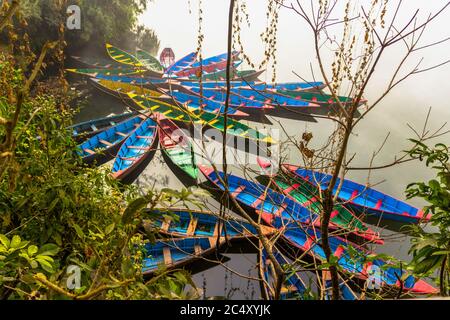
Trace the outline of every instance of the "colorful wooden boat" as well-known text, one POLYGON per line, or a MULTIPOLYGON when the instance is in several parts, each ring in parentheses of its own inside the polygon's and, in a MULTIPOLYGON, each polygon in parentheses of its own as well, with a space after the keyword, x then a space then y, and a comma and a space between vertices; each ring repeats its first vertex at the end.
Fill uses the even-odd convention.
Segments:
POLYGON ((199 172, 196 163, 197 163, 192 140, 188 135, 173 122, 160 114, 157 115, 159 136, 160 144, 163 151, 170 159, 173 163, 191 177, 191 178, 196 180, 199 172))
MULTIPOLYGON (((281 289, 280 300, 296 299, 303 300, 312 300, 314 297, 302 278, 299 273, 286 272, 285 281, 281 289)), ((268 300, 274 300, 275 298, 272 288, 276 285, 274 285, 276 274, 272 263, 268 257, 266 252, 260 244, 260 253, 258 256, 259 277, 266 282, 261 282, 261 291, 263 299, 268 300)), ((277 261, 282 267, 286 265, 291 265, 285 256, 273 246, 273 253, 277 261)))
MULTIPOLYGON (((420 221, 426 221, 430 219, 431 214, 425 216, 424 212, 406 203, 396 199, 388 195, 369 187, 357 183, 350 180, 343 180, 342 186, 339 178, 333 191, 334 196, 336 194, 339 186, 341 185, 338 195, 338 199, 359 212, 370 215, 374 215, 382 219, 398 221, 406 223, 416 223, 420 221)), ((308 182, 317 188, 326 189, 331 177, 331 175, 301 168, 293 165, 283 164, 282 170, 287 173, 291 174, 308 182)))
MULTIPOLYGON (((215 101, 207 99, 202 99, 201 97, 187 94, 179 91, 171 91, 166 93, 171 96, 179 103, 185 105, 188 109, 200 110, 216 114, 225 114, 225 105, 215 101)), ((248 116, 248 114, 230 107, 228 110, 228 115, 233 116, 248 116)))
POLYGON ((147 70, 143 69, 134 68, 112 69, 94 69, 90 68, 92 69, 66 69, 66 71, 73 73, 84 75, 91 77, 95 77, 98 75, 108 75, 106 76, 113 75, 119 76, 126 75, 132 75, 141 74, 145 72, 147 70))
MULTIPOLYGON (((266 70, 254 71, 256 70, 246 70, 240 71, 233 69, 231 73, 231 80, 244 81, 257 81, 259 76, 266 70)), ((202 77, 202 81, 226 81, 226 70, 222 71, 204 74, 202 77)), ((193 75, 188 78, 194 81, 199 81, 199 77, 197 75, 193 75)))
POLYGON ((128 84, 139 86, 152 86, 163 85, 169 83, 169 81, 173 82, 173 80, 150 77, 137 76, 133 77, 129 76, 119 76, 98 74, 95 78, 98 79, 111 81, 119 83, 123 83, 128 84))
MULTIPOLYGON (((205 59, 201 62, 199 61, 194 63, 188 68, 183 69, 175 73, 176 76, 181 77, 188 77, 197 74, 202 71, 207 73, 220 71, 225 69, 227 65, 228 54, 223 54, 212 57, 205 59)), ((239 54, 239 52, 232 52, 232 59, 233 63, 236 61, 239 54)))
POLYGON ((78 146, 78 154, 82 157, 84 162, 90 164, 95 163, 100 164, 114 156, 119 148, 128 136, 132 132, 141 125, 145 118, 144 116, 140 115, 124 121, 90 138, 78 146))
MULTIPOLYGON (((228 218, 224 219, 217 215, 210 212, 203 212, 194 210, 178 209, 172 209, 169 211, 161 209, 151 211, 152 216, 159 216, 159 218, 155 218, 148 222, 146 222, 146 226, 150 226, 152 229, 156 228, 162 234, 173 237, 213 237, 217 238, 218 235, 229 238, 231 240, 236 240, 248 238, 255 238, 257 235, 257 231, 250 223, 228 218)), ((265 226, 261 226, 264 235, 272 235, 276 230, 265 226)))
MULTIPOLYGON (((261 101, 247 99, 241 96, 236 95, 231 93, 229 103, 230 101, 230 106, 244 108, 270 109, 274 108, 273 106, 261 101)), ((200 95, 204 98, 218 102, 224 104, 226 100, 226 92, 222 91, 206 89, 202 90, 199 88, 191 88, 191 91, 196 94, 200 95)))
MULTIPOLYGON (((321 93, 308 92, 300 91, 277 90, 277 92, 291 97, 305 101, 309 101, 323 105, 335 104, 336 102, 332 95, 321 93)), ((352 102, 352 98, 342 96, 338 96, 338 100, 343 104, 347 104, 352 102)))
MULTIPOLYGON (((149 275, 162 268, 168 270, 182 266, 192 262, 216 250, 217 237, 207 237, 201 238, 195 237, 193 238, 189 238, 166 240, 160 240, 153 244, 146 244, 144 250, 144 256, 142 269, 143 275, 149 275)), ((224 239, 220 238, 219 245, 223 244, 224 239)))
POLYGON ((75 124, 67 128, 72 132, 72 137, 77 141, 89 138, 125 120, 130 118, 137 113, 132 112, 127 112, 122 114, 105 117, 91 120, 75 124))
MULTIPOLYGON (((234 88, 243 88, 252 89, 260 91, 289 90, 294 91, 315 90, 322 89, 325 85, 321 82, 316 82, 302 83, 304 82, 288 83, 272 84, 260 83, 245 81, 233 81, 229 84, 234 88)), ((224 89, 227 85, 225 81, 215 81, 211 82, 203 82, 202 85, 203 88, 217 89, 224 89)), ((182 81, 181 85, 189 87, 199 87, 201 83, 190 81, 182 81)))
POLYGON ((91 79, 91 84, 99 90, 104 92, 115 96, 121 98, 128 98, 128 93, 143 95, 147 97, 162 99, 171 100, 168 96, 164 97, 163 94, 157 91, 151 90, 141 86, 118 82, 108 80, 98 79, 91 79))
MULTIPOLYGON (((382 259, 374 259, 369 262, 366 258, 375 254, 357 245, 335 236, 330 236, 329 242, 332 253, 337 260, 338 264, 342 270, 364 281, 371 280, 383 287, 396 288, 402 287, 404 291, 409 292, 423 294, 432 294, 437 293, 437 289, 422 280, 418 279, 397 267, 388 263, 382 259), (403 280, 403 287, 401 284, 399 279, 403 280)), ((278 229, 283 228, 284 232, 283 237, 293 246, 321 261, 326 261, 325 254, 321 246, 321 235, 320 231, 312 227, 307 227, 299 228, 297 224, 293 225, 290 221, 285 221, 279 217, 271 221, 271 225, 278 229)))
POLYGON ((267 104, 275 106, 292 107, 319 107, 319 105, 311 102, 295 99, 290 97, 275 93, 267 91, 263 92, 251 89, 239 88, 232 88, 231 91, 234 94, 245 98, 251 100, 255 100, 263 102, 267 104))
POLYGON ((226 129, 224 123, 226 122, 222 116, 198 110, 186 110, 174 105, 135 94, 129 94, 129 96, 137 105, 146 110, 149 110, 154 113, 161 113, 168 119, 189 123, 205 125, 223 132, 226 130, 228 134, 242 138, 269 144, 274 144, 278 142, 271 137, 232 119, 228 119, 226 129))
POLYGON ((162 76, 164 72, 164 68, 156 58, 152 56, 149 52, 146 51, 141 49, 137 49, 136 52, 136 57, 147 70, 158 73, 162 76))
MULTIPOLYGON (((283 219, 295 221, 300 224, 320 226, 320 211, 318 212, 293 200, 290 196, 288 197, 258 183, 251 181, 229 174, 227 175, 228 188, 226 189, 220 179, 224 180, 224 173, 219 171, 215 173, 214 168, 200 164, 199 168, 206 178, 222 191, 228 191, 229 195, 248 208, 252 210, 263 218, 268 223, 277 217, 282 217, 283 219)), ((345 223, 344 217, 337 218, 335 216, 330 223, 331 228, 347 233, 351 233, 357 236, 367 238, 371 240, 377 239, 373 233, 366 233, 353 224, 345 223)), ((336 215, 340 214, 339 211, 336 215)))
MULTIPOLYGON (((319 196, 316 188, 315 188, 305 181, 300 179, 295 179, 287 177, 275 176, 272 180, 280 191, 303 206, 320 215, 322 211, 322 207, 318 200, 319 200, 319 196)), ((344 230, 350 230, 360 238, 379 244, 383 244, 384 242, 380 237, 379 233, 372 230, 355 215, 351 210, 341 203, 339 203, 334 206, 330 222, 344 230)), ((320 226, 320 220, 315 223, 316 226, 320 226)))
POLYGON ((274 90, 285 90, 296 91, 315 90, 319 90, 323 89, 326 85, 322 82, 288 82, 288 83, 266 84, 265 83, 252 86, 252 88, 259 91, 274 90))
POLYGON ((112 175, 115 179, 122 180, 124 179, 146 159, 154 149, 152 148, 157 140, 157 123, 150 117, 145 120, 142 123, 136 130, 131 133, 129 137, 125 140, 117 154, 112 170, 112 175))
POLYGON ((195 63, 197 58, 197 54, 196 52, 192 52, 176 62, 167 68, 166 73, 167 75, 175 74, 180 71, 189 67, 194 63, 195 63))
POLYGON ((129 65, 137 67, 145 67, 141 61, 138 58, 131 54, 110 44, 106 44, 106 49, 108 54, 113 60, 122 64, 129 65))

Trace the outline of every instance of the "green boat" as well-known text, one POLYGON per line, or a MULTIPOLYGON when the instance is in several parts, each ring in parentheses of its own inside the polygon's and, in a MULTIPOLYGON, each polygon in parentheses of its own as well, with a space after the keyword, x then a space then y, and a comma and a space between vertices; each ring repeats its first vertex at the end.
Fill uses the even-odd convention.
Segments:
POLYGON ((149 53, 139 48, 136 52, 136 57, 142 64, 144 66, 149 70, 154 72, 161 73, 161 74, 165 71, 163 67, 158 60, 149 53))
MULTIPOLYGON (((307 182, 288 177, 274 176, 273 180, 280 191, 281 191, 286 195, 311 211, 320 215, 322 211, 322 206, 318 200, 317 189, 312 186, 307 182)), ((334 211, 332 213, 331 223, 340 228, 353 232, 362 238, 382 245, 385 242, 380 238, 379 234, 372 230, 358 218, 355 214, 342 204, 337 203, 334 207, 334 211)), ((320 220, 315 222, 320 224, 320 220)))
POLYGON ((174 164, 195 180, 197 179, 199 172, 196 162, 194 151, 194 147, 191 138, 187 135, 173 122, 160 114, 158 114, 157 118, 159 134, 161 148, 174 164))
MULTIPOLYGON (((314 102, 320 104, 333 104, 337 101, 332 97, 332 95, 321 93, 308 92, 300 91, 280 90, 276 91, 281 94, 287 95, 291 97, 298 98, 299 100, 308 101, 314 102)), ((352 98, 348 97, 340 96, 338 96, 339 101, 344 104, 348 104, 352 102, 352 98)))
POLYGON ((131 65, 137 67, 142 67, 144 66, 142 62, 134 56, 129 53, 122 50, 109 44, 106 44, 106 49, 108 53, 109 56, 114 60, 122 64, 131 65))
POLYGON ((182 108, 168 103, 129 92, 128 95, 137 105, 144 109, 150 109, 152 112, 159 113, 169 119, 183 122, 200 124, 209 126, 223 132, 226 130, 228 134, 251 140, 263 142, 270 144, 276 144, 277 142, 273 138, 232 119, 227 119, 227 128, 225 128, 224 121, 225 123, 224 117, 216 114, 205 112, 199 109, 182 109, 182 108))

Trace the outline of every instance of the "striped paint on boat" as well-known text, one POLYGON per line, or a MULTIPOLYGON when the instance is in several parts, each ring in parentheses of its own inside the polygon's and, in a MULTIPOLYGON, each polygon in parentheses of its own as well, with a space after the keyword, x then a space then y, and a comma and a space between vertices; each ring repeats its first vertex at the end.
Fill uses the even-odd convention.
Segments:
POLYGON ((78 146, 78 154, 82 157, 84 162, 90 164, 96 162, 100 164, 107 160, 110 157, 114 156, 116 151, 129 135, 141 125, 145 118, 146 117, 140 115, 124 121, 104 131, 103 131, 87 140, 78 146))
POLYGON ((126 177, 143 161, 147 158, 152 150, 153 152, 153 145, 155 144, 157 136, 157 124, 150 116, 134 131, 130 135, 123 143, 115 159, 112 170, 112 175, 115 179, 122 180, 126 177))
MULTIPOLYGON (((179 91, 170 91, 168 94, 174 98, 178 103, 183 104, 189 109, 200 110, 216 114, 224 114, 226 109, 224 104, 222 103, 207 99, 204 99, 198 96, 192 95, 187 94, 179 91)), ((228 110, 228 115, 233 116, 248 116, 248 114, 230 107, 228 110)))
POLYGON ((145 110, 149 110, 154 113, 160 113, 172 120, 190 123, 206 125, 221 131, 227 130, 228 134, 244 138, 269 144, 274 144, 278 142, 269 136, 258 131, 243 124, 238 121, 232 119, 228 119, 226 129, 224 125, 225 122, 223 116, 198 110, 187 110, 177 106, 157 100, 134 94, 128 93, 129 97, 139 106, 145 110))
POLYGON ((109 56, 114 60, 122 64, 135 66, 136 67, 144 67, 144 66, 140 60, 138 59, 133 55, 129 53, 110 44, 106 44, 106 49, 109 56))
MULTIPOLYGON (((357 211, 363 214, 374 215, 382 219, 398 221, 406 223, 416 223, 420 221, 426 221, 430 219, 431 214, 425 216, 422 211, 406 203, 374 189, 357 183, 350 180, 344 180, 338 194, 338 199, 357 211)), ((310 170, 287 164, 283 164, 281 169, 285 172, 293 175, 308 182, 317 188, 326 189, 331 177, 331 175, 310 170)), ((338 179, 332 194, 336 195, 338 188, 341 183, 340 179, 338 179)))
MULTIPOLYGON (((282 217, 283 219, 296 221, 299 223, 320 226, 320 216, 321 210, 315 210, 301 202, 294 201, 291 196, 286 196, 275 191, 266 186, 234 175, 228 174, 227 178, 229 195, 239 202, 252 209, 264 219, 268 224, 277 217, 282 217)), ((341 230, 347 233, 351 233, 359 237, 368 238, 372 241, 376 239, 374 234, 366 234, 361 230, 349 226, 334 216, 329 226, 337 230, 341 230)), ((210 181, 222 191, 226 191, 226 189, 221 181, 224 179, 224 173, 219 171, 215 172, 212 167, 201 165, 200 170, 205 176, 210 181)))
POLYGON ((163 151, 170 159, 173 163, 187 174, 193 179, 197 179, 199 174, 193 143, 191 138, 172 121, 159 114, 155 117, 157 118, 160 144, 163 151))
MULTIPOLYGON (((273 181, 279 190, 292 199, 314 212, 320 215, 322 211, 322 207, 318 200, 319 200, 319 195, 316 188, 315 188, 303 180, 279 176, 274 176, 273 181)), ((378 244, 383 244, 384 242, 380 237, 379 233, 372 230, 364 223, 348 208, 344 205, 339 203, 333 207, 333 211, 331 217, 331 223, 340 228, 350 231, 359 237, 378 244)), ((316 226, 320 226, 321 222, 319 217, 314 223, 316 226)))
MULTIPOLYGON (((273 109, 274 107, 261 101, 248 99, 244 97, 230 93, 230 105, 236 108, 248 108, 269 109, 273 109)), ((219 102, 220 103, 225 103, 226 99, 226 92, 222 91, 206 89, 200 90, 200 88, 191 88, 190 90, 194 93, 207 99, 219 102)))
MULTIPOLYGON (((193 238, 189 238, 165 240, 159 240, 153 244, 149 243, 144 246, 144 257, 142 265, 142 271, 144 275, 150 275, 162 268, 168 270, 185 265, 198 259, 216 249, 217 238, 213 237, 207 238, 209 237, 200 238, 197 237, 193 238)), ((219 245, 224 244, 224 239, 220 238, 219 245)))
POLYGON ((166 73, 167 75, 175 74, 180 71, 190 66, 194 63, 195 63, 197 58, 197 54, 196 52, 192 52, 179 60, 167 68, 166 73))
MULTIPOLYGON (((253 238, 257 237, 257 231, 250 223, 240 220, 233 219, 230 217, 223 218, 218 215, 211 212, 205 212, 193 210, 179 209, 172 209, 168 210, 160 209, 150 211, 153 220, 146 222, 146 227, 150 226, 152 230, 156 228, 162 234, 174 237, 216 237, 220 235, 222 237, 227 237, 231 240, 237 240, 247 238, 253 238)), ((275 233, 275 229, 261 225, 262 233, 267 236, 275 233)))
MULTIPOLYGON (((404 279, 403 286, 403 291, 421 294, 430 294, 437 293, 437 289, 420 279, 418 279, 399 268, 379 258, 367 260, 367 258, 375 254, 357 245, 336 236, 330 236, 329 242, 332 253, 336 258, 337 262, 344 272, 351 274, 364 281, 370 278, 383 286, 398 288, 400 285, 397 276, 404 279), (380 270, 372 274, 371 270, 380 270)), ((321 235, 320 231, 313 227, 308 227, 300 228, 290 222, 277 217, 271 224, 276 228, 283 228, 284 232, 283 237, 292 245, 321 261, 326 261, 326 257, 321 244, 321 235)))
POLYGON ((149 52, 146 51, 141 49, 137 49, 136 52, 136 57, 144 67, 151 71, 163 74, 164 70, 164 68, 156 58, 152 56, 149 52))

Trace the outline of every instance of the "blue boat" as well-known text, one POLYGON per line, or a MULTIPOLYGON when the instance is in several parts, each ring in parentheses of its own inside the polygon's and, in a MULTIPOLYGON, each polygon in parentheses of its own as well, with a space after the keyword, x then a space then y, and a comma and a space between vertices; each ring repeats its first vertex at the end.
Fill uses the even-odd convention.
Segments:
MULTIPOLYGON (((251 108, 266 109, 270 109, 274 108, 273 106, 261 101, 248 99, 244 97, 230 93, 230 106, 236 107, 251 108)), ((207 89, 203 89, 201 92, 200 88, 194 87, 189 89, 196 94, 200 95, 200 91, 203 97, 224 104, 226 100, 226 92, 217 90, 207 89)))
MULTIPOLYGON (((161 233, 173 237, 216 237, 220 234, 221 237, 227 237, 233 240, 256 237, 257 231, 250 223, 230 218, 222 218, 216 214, 192 210, 180 209, 172 209, 168 211, 160 209, 152 210, 150 215, 158 217, 152 221, 146 222, 146 227, 149 226, 153 229, 157 229, 161 233)), ((261 226, 264 235, 269 235, 274 233, 275 229, 265 226, 261 226)))
POLYGON ((143 115, 139 115, 130 119, 126 120, 99 133, 90 138, 78 146, 78 154, 82 157, 84 162, 88 164, 96 163, 101 164, 114 156, 119 148, 125 140, 135 129, 141 125, 145 118, 143 115))
MULTIPOLYGON (((374 215, 382 219, 398 221, 406 223, 416 223, 420 221, 426 221, 430 219, 431 214, 425 216, 423 211, 388 195, 376 190, 349 180, 344 180, 338 194, 338 199, 351 207, 361 213, 370 215, 374 215)), ((287 164, 283 164, 281 169, 285 172, 308 182, 318 188, 326 189, 331 178, 331 175, 310 170, 304 169, 300 167, 287 164)), ((339 178, 334 189, 332 194, 336 195, 338 188, 341 183, 339 178)))
POLYGON ((152 148, 157 140, 157 124, 151 117, 143 121, 141 125, 125 140, 117 154, 115 161, 113 165, 112 174, 115 179, 122 180, 124 179, 149 156, 154 149, 152 148))
MULTIPOLYGON (((219 171, 217 172, 211 167, 200 165, 199 168, 206 178, 221 191, 228 191, 230 197, 234 198, 248 209, 253 211, 263 219, 267 223, 271 225, 272 221, 277 218, 282 218, 286 220, 294 221, 300 224, 309 225, 320 227, 320 213, 311 210, 287 196, 258 183, 230 174, 227 175, 228 189, 225 188, 219 177, 223 180, 225 174, 219 171)), ((359 230, 354 228, 350 225, 340 224, 334 222, 330 222, 330 229, 345 231, 345 234, 352 234, 352 236, 361 237, 359 230)))
POLYGON ((289 83, 267 84, 258 84, 251 87, 254 89, 262 91, 267 90, 277 90, 275 91, 282 90, 296 91, 311 90, 319 90, 324 88, 325 84, 322 82, 287 82, 289 83))
MULTIPOLYGON (((292 91, 311 90, 320 89, 324 87, 324 82, 299 82, 287 83, 271 84, 242 81, 231 81, 230 83, 231 87, 235 88, 246 87, 260 91, 271 90, 287 90, 292 91)), ((225 89, 227 84, 226 81, 213 81, 209 82, 202 82, 202 88, 219 89, 225 89)), ((180 84, 187 87, 200 87, 200 82, 194 82, 182 81, 180 84)))
MULTIPOLYGON (((202 99, 198 96, 191 95, 177 91, 171 91, 167 93, 167 94, 173 97, 178 103, 186 105, 186 106, 195 110, 200 109, 210 113, 219 114, 225 114, 225 105, 208 99, 202 99)), ((229 107, 228 111, 228 115, 237 116, 248 116, 248 114, 238 110, 229 107)))
POLYGON ((72 131, 72 136, 77 142, 83 139, 87 139, 111 127, 116 125, 121 122, 130 118, 137 113, 134 112, 125 112, 127 113, 100 118, 95 119, 78 123, 66 128, 72 131))
MULTIPOLYGON (((226 62, 228 55, 227 53, 222 53, 224 54, 221 54, 207 58, 202 60, 202 65, 205 66, 221 62, 226 62)), ((200 67, 201 63, 200 61, 195 62, 197 63, 192 64, 192 68, 200 67)), ((236 56, 238 53, 239 52, 236 51, 232 52, 232 56, 236 56)))
POLYGON ((234 94, 246 98, 246 99, 260 101, 270 105, 276 106, 291 107, 320 107, 320 105, 311 102, 299 100, 288 96, 283 95, 268 91, 259 91, 259 89, 233 88, 230 91, 234 94))
MULTIPOLYGON (((437 293, 437 290, 426 282, 408 274, 405 270, 388 263, 382 259, 367 260, 367 257, 374 254, 364 248, 336 236, 330 236, 329 242, 332 255, 336 258, 340 268, 345 272, 352 275, 363 281, 372 280, 381 287, 395 288, 396 289, 402 287, 403 291, 422 294, 430 294, 437 293), (403 283, 398 279, 403 279, 403 283), (348 249, 351 245, 352 249, 348 249)), ((291 246, 296 247, 310 256, 324 262, 326 261, 326 256, 321 245, 321 233, 317 228, 304 226, 301 228, 296 224, 277 217, 271 221, 271 225, 276 228, 284 230, 283 236, 291 246)))
POLYGON ((194 63, 195 63, 197 57, 197 53, 196 52, 192 52, 176 62, 167 68, 165 73, 169 75, 174 74, 190 66, 194 63))
MULTIPOLYGON (((192 262, 213 251, 216 249, 217 238, 213 237, 207 238, 209 237, 197 238, 189 238, 166 240, 160 240, 153 244, 150 243, 145 245, 142 271, 144 275, 149 275, 162 268, 168 270, 185 265, 186 264, 192 262)), ((224 239, 220 239, 219 244, 223 244, 224 239)))

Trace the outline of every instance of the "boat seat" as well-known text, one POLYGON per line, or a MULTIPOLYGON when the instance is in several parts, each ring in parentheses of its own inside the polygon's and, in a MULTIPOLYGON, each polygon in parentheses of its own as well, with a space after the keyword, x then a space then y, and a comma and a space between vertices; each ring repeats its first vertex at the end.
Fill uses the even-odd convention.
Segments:
POLYGON ((153 136, 137 136, 138 139, 153 139, 153 136))
POLYGON ((164 247, 163 250, 164 263, 167 267, 167 265, 171 265, 172 263, 173 262, 170 248, 166 247, 164 247))
POLYGON ((122 132, 118 131, 117 130, 116 134, 122 136, 123 137, 127 137, 128 135, 122 132))
POLYGON ((99 139, 99 142, 107 146, 113 146, 113 144, 108 141, 101 139, 99 139))
POLYGON ((92 150, 87 148, 86 148, 82 150, 86 151, 85 152, 91 155, 93 155, 97 153, 92 150))

